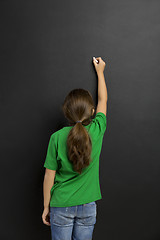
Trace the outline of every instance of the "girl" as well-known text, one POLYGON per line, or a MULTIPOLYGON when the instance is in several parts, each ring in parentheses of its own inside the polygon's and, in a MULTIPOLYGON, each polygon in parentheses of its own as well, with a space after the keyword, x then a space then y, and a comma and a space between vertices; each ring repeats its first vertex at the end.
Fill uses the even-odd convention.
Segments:
POLYGON ((53 133, 50 137, 47 153, 44 165, 45 169, 45 173, 43 185, 44 205, 44 210, 42 216, 43 223, 51 227, 51 232, 52 240, 91 240, 93 234, 94 226, 96 222, 97 210, 97 203, 94 201, 102 199, 99 182, 99 158, 101 150, 103 137, 106 129, 106 122, 107 102, 108 98, 104 75, 105 62, 100 57, 92 59, 98 76, 98 102, 95 117, 92 119, 95 109, 94 101, 89 91, 82 89, 73 89, 66 97, 62 107, 65 117, 68 119, 69 125, 53 133))

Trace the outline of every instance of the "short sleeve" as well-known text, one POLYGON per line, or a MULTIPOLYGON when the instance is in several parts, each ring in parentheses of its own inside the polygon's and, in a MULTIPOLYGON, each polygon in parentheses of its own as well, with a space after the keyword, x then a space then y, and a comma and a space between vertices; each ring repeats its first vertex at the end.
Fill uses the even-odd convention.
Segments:
POLYGON ((107 121, 106 116, 104 113, 100 112, 99 112, 94 116, 96 117, 92 119, 90 130, 92 131, 94 136, 96 137, 101 136, 103 136, 106 130, 107 125, 107 121))
POLYGON ((56 135, 52 134, 49 141, 47 152, 45 160, 44 167, 52 170, 56 170, 58 169, 57 156, 56 140, 55 136, 56 135))

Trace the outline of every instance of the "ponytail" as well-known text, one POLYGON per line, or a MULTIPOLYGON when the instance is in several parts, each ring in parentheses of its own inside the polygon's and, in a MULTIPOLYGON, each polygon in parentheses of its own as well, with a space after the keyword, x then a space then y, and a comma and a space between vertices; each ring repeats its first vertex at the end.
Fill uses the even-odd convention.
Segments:
POLYGON ((87 130, 80 122, 77 122, 73 128, 70 131, 67 139, 68 155, 69 160, 72 162, 74 171, 78 172, 80 174, 82 173, 82 169, 88 166, 90 162, 90 157, 92 149, 92 144, 91 139, 87 130))

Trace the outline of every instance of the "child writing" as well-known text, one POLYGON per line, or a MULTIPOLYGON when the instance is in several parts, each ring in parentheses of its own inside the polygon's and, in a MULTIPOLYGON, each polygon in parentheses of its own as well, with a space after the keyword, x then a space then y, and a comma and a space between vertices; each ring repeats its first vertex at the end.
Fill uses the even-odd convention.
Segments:
POLYGON ((64 115, 68 121, 69 125, 53 133, 50 137, 47 153, 44 165, 45 169, 45 173, 43 185, 44 207, 42 218, 43 223, 51 227, 51 232, 52 240, 91 240, 93 234, 94 226, 96 222, 97 210, 97 206, 96 201, 102 199, 99 181, 99 160, 104 134, 106 130, 107 122, 106 118, 108 95, 104 75, 105 63, 101 57, 93 58, 93 63, 96 70, 98 81, 98 103, 96 109, 90 92, 84 89, 73 89, 65 98, 62 108, 64 115), (92 118, 94 114, 94 112, 96 117, 92 118))

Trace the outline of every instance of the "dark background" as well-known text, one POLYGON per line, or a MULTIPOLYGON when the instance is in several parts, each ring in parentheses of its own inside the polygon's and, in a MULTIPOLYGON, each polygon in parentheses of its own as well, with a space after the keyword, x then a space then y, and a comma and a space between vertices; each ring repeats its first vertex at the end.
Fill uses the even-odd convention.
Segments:
POLYGON ((61 106, 67 93, 74 88, 83 88, 89 90, 97 104, 97 79, 92 62, 92 56, 101 57, 106 63, 105 75, 108 93, 107 129, 105 134, 100 161, 100 182, 103 200, 97 201, 98 210, 93 239, 120 240, 160 240, 160 146, 160 67, 160 1, 152 0, 126 0, 54 1, 30 0, 9 1, 1 1, 1 66, 0 77, 1 85, 0 89, 1 135, 1 224, 0 239, 7 240, 50 239, 50 227, 44 225, 41 219, 43 208, 43 191, 44 163, 50 134, 66 125, 61 106))

